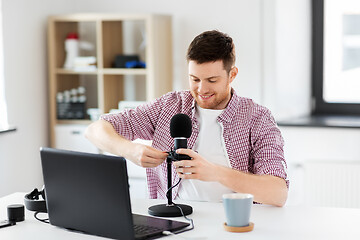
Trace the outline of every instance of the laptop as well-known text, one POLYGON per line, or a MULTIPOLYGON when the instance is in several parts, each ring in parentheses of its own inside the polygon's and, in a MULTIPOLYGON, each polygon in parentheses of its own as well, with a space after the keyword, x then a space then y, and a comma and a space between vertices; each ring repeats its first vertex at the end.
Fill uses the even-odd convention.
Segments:
POLYGON ((47 206, 50 223, 53 225, 90 234, 116 239, 152 239, 162 235, 162 231, 177 231, 190 225, 188 223, 136 214, 132 214, 130 200, 126 160, 122 157, 104 155, 79 152, 49 148, 41 148, 40 151, 47 206))

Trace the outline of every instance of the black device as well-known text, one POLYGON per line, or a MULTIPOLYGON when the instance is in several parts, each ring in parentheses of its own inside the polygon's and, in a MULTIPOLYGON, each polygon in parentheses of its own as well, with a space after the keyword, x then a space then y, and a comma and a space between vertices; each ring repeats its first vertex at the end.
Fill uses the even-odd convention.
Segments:
POLYGON ((20 222, 25 220, 24 213, 24 205, 20 204, 10 204, 12 205, 8 205, 7 208, 8 220, 12 222, 20 222))
POLYGON ((7 206, 7 210, 8 220, 4 220, 0 221, 0 228, 16 225, 16 222, 19 222, 24 221, 24 205, 20 204, 12 204, 7 206))
POLYGON ((190 215, 193 211, 192 207, 187 205, 181 204, 177 204, 173 203, 172 198, 172 162, 182 160, 192 160, 188 155, 181 154, 177 154, 176 150, 180 148, 187 148, 187 138, 191 137, 192 129, 192 123, 190 118, 185 114, 180 113, 173 116, 170 123, 170 133, 172 138, 174 138, 174 150, 169 152, 167 159, 167 176, 168 190, 166 194, 168 202, 165 204, 156 205, 149 207, 148 212, 150 215, 164 217, 176 217, 184 215, 190 215))
POLYGON ((176 231, 189 226, 189 224, 177 221, 157 218, 143 215, 132 214, 131 209, 127 170, 126 163, 126 159, 122 157, 86 153, 48 148, 41 148, 40 152, 45 186, 45 195, 50 224, 57 226, 84 232, 90 234, 117 239, 145 239, 156 236, 161 236, 163 231, 176 231))
POLYGON ((15 221, 3 220, 1 221, 0 222, 0 228, 2 228, 10 226, 16 225, 16 222, 15 221))
POLYGON ((126 68, 126 63, 129 62, 139 62, 139 56, 137 55, 116 55, 113 65, 114 68, 126 68))
POLYGON ((183 154, 176 154, 176 150, 180 148, 187 148, 187 138, 191 137, 192 129, 192 122, 189 116, 185 114, 180 113, 173 116, 170 123, 170 133, 172 138, 174 138, 174 151, 169 153, 170 154, 174 161, 183 160, 188 160, 192 159, 188 156, 183 154))
POLYGON ((58 102, 57 105, 57 119, 85 119, 86 115, 86 103, 82 102, 58 102))
POLYGON ((39 191, 36 187, 33 191, 25 195, 24 200, 25 206, 28 210, 33 211, 46 213, 47 212, 45 192, 44 187, 43 189, 39 191))

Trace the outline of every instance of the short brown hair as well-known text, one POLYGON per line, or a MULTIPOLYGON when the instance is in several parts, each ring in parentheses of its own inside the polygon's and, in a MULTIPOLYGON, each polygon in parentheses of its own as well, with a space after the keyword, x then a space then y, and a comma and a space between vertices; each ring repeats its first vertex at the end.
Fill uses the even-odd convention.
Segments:
POLYGON ((221 32, 217 30, 213 30, 204 32, 194 38, 190 44, 187 53, 187 61, 194 61, 199 64, 221 60, 223 61, 224 69, 229 73, 232 67, 235 63, 235 46, 231 37, 226 34, 221 32))

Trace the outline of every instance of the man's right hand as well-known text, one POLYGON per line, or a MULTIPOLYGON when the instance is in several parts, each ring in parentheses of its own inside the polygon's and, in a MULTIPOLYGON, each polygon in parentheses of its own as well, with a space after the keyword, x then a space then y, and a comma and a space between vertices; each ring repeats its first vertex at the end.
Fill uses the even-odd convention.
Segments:
POLYGON ((137 165, 146 168, 152 168, 157 166, 161 164, 167 158, 168 154, 167 152, 164 152, 154 148, 153 147, 138 143, 131 143, 133 144, 132 155, 129 159, 137 165))
POLYGON ((167 158, 168 154, 164 152, 147 145, 132 142, 119 135, 114 129, 112 125, 108 122, 104 120, 99 120, 89 125, 87 129, 85 134, 88 139, 96 146, 104 151, 120 156, 122 156, 140 166, 147 168, 155 167, 159 165, 167 158))

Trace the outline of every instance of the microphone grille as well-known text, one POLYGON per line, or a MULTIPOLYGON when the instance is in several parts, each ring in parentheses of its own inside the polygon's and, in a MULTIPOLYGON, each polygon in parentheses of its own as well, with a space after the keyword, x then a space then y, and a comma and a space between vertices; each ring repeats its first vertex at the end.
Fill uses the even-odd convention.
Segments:
POLYGON ((170 123, 170 130, 171 136, 172 138, 183 137, 188 138, 191 136, 192 130, 192 122, 189 116, 185 114, 180 113, 173 116, 170 123))

